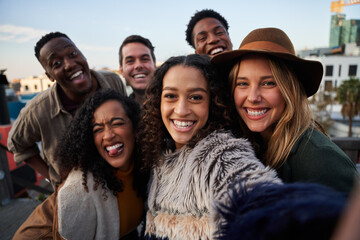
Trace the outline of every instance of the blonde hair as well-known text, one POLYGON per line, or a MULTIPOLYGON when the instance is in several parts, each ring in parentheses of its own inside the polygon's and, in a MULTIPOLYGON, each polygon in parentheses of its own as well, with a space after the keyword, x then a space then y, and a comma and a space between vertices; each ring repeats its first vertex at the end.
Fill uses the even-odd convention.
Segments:
MULTIPOLYGON (((277 123, 273 132, 268 142, 263 161, 265 164, 278 169, 286 160, 295 144, 302 134, 310 127, 315 128, 323 132, 322 127, 313 121, 311 108, 304 89, 298 80, 297 76, 285 62, 266 55, 260 55, 267 59, 277 85, 285 101, 286 105, 283 114, 277 123)), ((229 75, 229 82, 231 89, 232 100, 234 98, 234 92, 236 85, 236 80, 240 67, 240 60, 232 68, 229 75)))

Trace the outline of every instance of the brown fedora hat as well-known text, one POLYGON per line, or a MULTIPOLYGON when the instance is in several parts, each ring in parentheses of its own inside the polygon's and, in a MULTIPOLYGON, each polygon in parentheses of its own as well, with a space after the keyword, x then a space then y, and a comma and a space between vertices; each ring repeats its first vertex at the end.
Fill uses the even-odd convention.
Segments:
POLYGON ((242 42, 238 50, 229 51, 218 54, 211 58, 211 62, 219 66, 228 73, 228 72, 232 67, 243 55, 251 53, 257 53, 274 56, 285 61, 286 64, 291 66, 305 90, 308 97, 309 97, 316 93, 319 87, 323 74, 323 65, 318 61, 307 60, 297 57, 292 43, 286 33, 277 28, 261 28, 254 30, 247 35, 242 42))

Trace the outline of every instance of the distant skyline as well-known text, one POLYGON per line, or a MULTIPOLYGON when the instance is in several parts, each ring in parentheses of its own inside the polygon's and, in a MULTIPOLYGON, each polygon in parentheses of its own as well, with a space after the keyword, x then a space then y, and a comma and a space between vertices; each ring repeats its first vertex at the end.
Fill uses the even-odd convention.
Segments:
MULTIPOLYGON (((102 1, 88 0, 64 0, 60 1, 42 0, 0 0, 0 69, 7 69, 6 74, 10 81, 14 79, 40 75, 45 72, 34 55, 34 46, 41 37, 48 32, 59 31, 68 35, 83 53, 87 59, 91 68, 100 69, 106 67, 112 69, 119 69, 118 50, 120 45, 125 38, 132 34, 138 34, 150 39, 155 47, 155 54, 158 61, 162 62, 172 56, 189 54, 195 51, 185 42, 185 32, 187 23, 195 12, 206 8, 213 9, 225 17, 230 25, 229 34, 236 50, 244 37, 253 29, 263 27, 276 27, 285 31, 292 41, 296 50, 310 49, 329 46, 329 37, 331 16, 330 7, 331 0, 303 0, 299 1, 283 0, 258 0, 254 1, 234 0, 225 0, 221 1, 207 0, 191 1, 187 0, 175 1, 155 0, 151 1, 141 0, 134 1, 124 0, 106 0, 102 1)), ((360 4, 344 7, 344 13, 347 19, 360 19, 360 4)))

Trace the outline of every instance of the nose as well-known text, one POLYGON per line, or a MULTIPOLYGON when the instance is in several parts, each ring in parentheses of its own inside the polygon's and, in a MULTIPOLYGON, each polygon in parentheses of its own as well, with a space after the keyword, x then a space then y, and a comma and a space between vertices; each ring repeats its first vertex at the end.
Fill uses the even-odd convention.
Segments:
POLYGON ((68 71, 72 69, 75 64, 75 63, 72 59, 68 58, 65 58, 64 61, 64 67, 66 71, 68 71))
POLYGON ((180 98, 177 102, 174 109, 174 113, 175 113, 179 116, 185 116, 191 112, 187 102, 186 99, 182 98, 180 98))
POLYGON ((219 38, 216 34, 212 33, 210 33, 208 39, 208 43, 211 44, 215 44, 219 42, 219 38))
POLYGON ((111 127, 105 127, 104 132, 103 139, 106 140, 112 139, 114 136, 114 135, 113 131, 111 127))
POLYGON ((138 58, 135 62, 135 68, 136 70, 140 70, 143 68, 143 64, 142 63, 138 58))
POLYGON ((261 100, 261 93, 257 86, 256 88, 255 86, 253 87, 251 87, 248 92, 248 101, 253 103, 260 102, 261 100))

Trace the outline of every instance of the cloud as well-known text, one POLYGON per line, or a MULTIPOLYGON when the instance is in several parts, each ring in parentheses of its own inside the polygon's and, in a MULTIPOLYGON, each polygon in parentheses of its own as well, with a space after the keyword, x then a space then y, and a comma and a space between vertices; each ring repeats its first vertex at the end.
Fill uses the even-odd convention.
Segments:
POLYGON ((49 31, 44 30, 40 30, 27 27, 18 26, 10 25, 0 25, 0 41, 8 41, 21 43, 28 42, 34 39, 38 40, 42 36, 49 32, 49 31))
MULTIPOLYGON (((35 39, 37 41, 43 36, 50 32, 50 31, 45 30, 41 30, 28 27, 17 26, 13 25, 0 25, 0 41, 11 42, 23 43, 31 41, 35 39)), ((87 44, 75 43, 81 50, 92 51, 98 52, 101 51, 109 52, 114 50, 113 48, 105 46, 89 45, 87 44)))
POLYGON ((77 46, 81 51, 85 50, 90 51, 106 51, 106 52, 110 51, 114 51, 114 48, 110 47, 102 46, 91 45, 85 44, 77 44, 75 43, 77 46))

